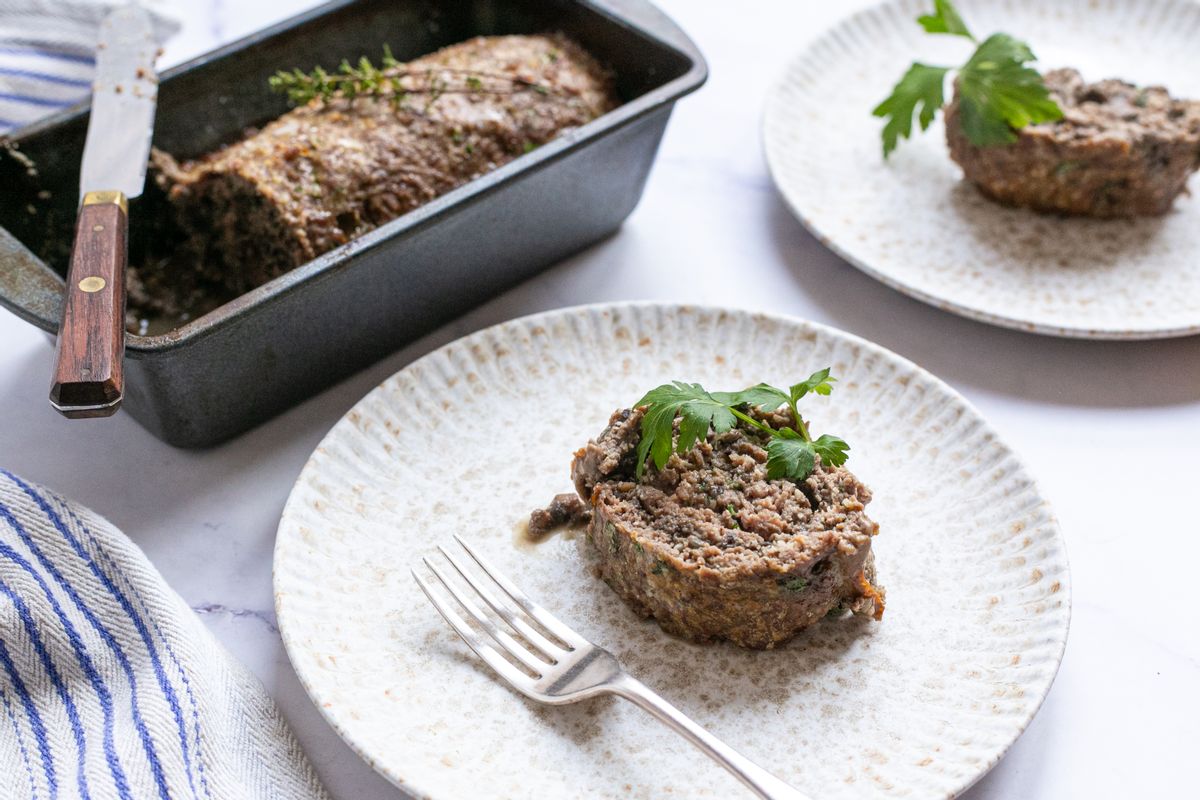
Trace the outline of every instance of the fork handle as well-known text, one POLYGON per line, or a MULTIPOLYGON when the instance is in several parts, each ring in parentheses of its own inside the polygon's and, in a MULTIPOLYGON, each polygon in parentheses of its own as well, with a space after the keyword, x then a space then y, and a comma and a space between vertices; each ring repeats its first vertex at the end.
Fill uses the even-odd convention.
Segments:
POLYGON ((712 735, 648 687, 628 674, 623 674, 612 687, 613 693, 631 701, 683 736, 695 746, 726 769, 763 800, 812 800, 808 796, 771 774, 712 735))

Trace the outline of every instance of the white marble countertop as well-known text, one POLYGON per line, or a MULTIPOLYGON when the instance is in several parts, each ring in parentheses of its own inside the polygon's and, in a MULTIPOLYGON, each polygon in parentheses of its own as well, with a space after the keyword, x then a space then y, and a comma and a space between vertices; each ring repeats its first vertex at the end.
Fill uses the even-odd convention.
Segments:
MULTIPOLYGON (((811 318, 869 338, 925 366, 967 396, 1026 459, 1061 518, 1072 562, 1074 607, 1071 637, 1058 679, 1038 717, 997 768, 968 793, 969 798, 1153 797, 1179 793, 1200 732, 1200 635, 1190 574, 1200 546, 1200 337, 1152 343, 1105 343, 1059 340, 992 328, 935 310, 884 287, 830 254, 787 213, 768 179, 759 142, 760 109, 767 88, 802 42, 862 1, 776 0, 742 4, 665 0, 662 4, 691 34, 710 60, 710 83, 677 107, 641 206, 616 235, 229 444, 203 452, 178 451, 157 441, 127 417, 73 423, 57 416, 46 403, 52 352, 43 333, 0 311, 0 465, 89 505, 115 522, 137 543, 224 643, 262 679, 281 706, 335 798, 389 800, 402 796, 343 745, 309 701, 289 666, 273 620, 270 561, 277 519, 297 473, 323 434, 361 395, 412 359, 460 335, 515 316, 582 302, 633 299, 679 300, 750 307, 811 318)), ((178 62, 314 4, 311 0, 171 2, 186 26, 167 48, 165 62, 178 62)))

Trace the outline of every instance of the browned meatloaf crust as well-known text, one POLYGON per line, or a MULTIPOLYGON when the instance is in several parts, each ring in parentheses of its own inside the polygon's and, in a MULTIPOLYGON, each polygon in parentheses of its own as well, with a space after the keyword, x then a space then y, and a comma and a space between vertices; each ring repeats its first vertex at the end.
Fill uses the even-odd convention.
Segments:
MULTIPOLYGON (((748 648, 771 648, 833 612, 845 610, 881 617, 884 597, 873 585, 874 567, 871 542, 879 527, 864 513, 872 493, 846 469, 819 465, 805 481, 767 480, 763 435, 738 428, 709 438, 686 453, 673 455, 661 471, 649 464, 641 481, 635 477, 635 450, 640 438, 641 409, 616 411, 602 434, 577 452, 571 469, 578 493, 593 507, 587 535, 578 537, 579 547, 609 586, 639 614, 655 618, 666 631, 697 641, 728 640, 748 648)), ((791 424, 787 413, 774 417, 773 425, 791 424)))
POLYGON ((1116 79, 1087 84, 1073 68, 1047 72, 1044 81, 1065 115, 1057 122, 1031 125, 1017 131, 1017 141, 1009 145, 981 147, 970 144, 960 128, 957 92, 946 113, 946 130, 951 156, 962 168, 965 176, 986 195, 1003 203, 1043 211, 1099 217, 1126 217, 1164 214, 1184 189, 1191 173, 1200 167, 1200 102, 1172 99, 1162 87, 1140 88, 1116 79))
POLYGON ((198 270, 233 292, 245 292, 484 173, 613 108, 616 103, 609 75, 579 46, 559 35, 477 37, 397 67, 405 92, 401 96, 315 100, 280 117, 252 136, 197 160, 178 164, 163 152, 153 158, 181 225, 199 244, 198 270))

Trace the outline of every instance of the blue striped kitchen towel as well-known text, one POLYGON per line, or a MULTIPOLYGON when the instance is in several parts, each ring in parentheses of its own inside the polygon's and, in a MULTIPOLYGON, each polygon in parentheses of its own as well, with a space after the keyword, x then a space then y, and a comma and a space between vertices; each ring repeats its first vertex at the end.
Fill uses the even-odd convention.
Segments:
MULTIPOLYGON (((0 0, 0 135, 86 99, 90 95, 94 66, 94 56, 100 23, 109 11, 121 3, 116 0, 0 0)), ((179 28, 177 21, 157 10, 151 2, 147 7, 154 21, 156 35, 161 43, 179 28)))
POLYGON ((320 782, 264 687, 228 654, 131 541, 103 518, 9 473, 0 470, 0 800, 72 798, 191 800, 328 799, 320 782))

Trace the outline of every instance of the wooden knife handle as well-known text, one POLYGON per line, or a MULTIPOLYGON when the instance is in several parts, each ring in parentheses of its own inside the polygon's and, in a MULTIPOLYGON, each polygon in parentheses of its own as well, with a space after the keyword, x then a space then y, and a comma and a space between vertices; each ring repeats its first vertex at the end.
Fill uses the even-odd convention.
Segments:
POLYGON ((50 404, 68 418, 108 417, 118 409, 123 395, 123 365, 125 326, 125 269, 127 261, 127 200, 121 192, 91 192, 86 194, 79 213, 56 347, 56 366, 50 394, 50 404))

